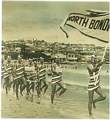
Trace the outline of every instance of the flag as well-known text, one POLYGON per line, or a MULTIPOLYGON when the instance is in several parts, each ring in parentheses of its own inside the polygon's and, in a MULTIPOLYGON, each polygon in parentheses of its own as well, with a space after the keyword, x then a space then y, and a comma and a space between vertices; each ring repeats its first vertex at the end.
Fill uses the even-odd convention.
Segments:
POLYGON ((87 10, 87 13, 86 14, 80 13, 70 13, 66 18, 63 23, 60 27, 60 28, 65 34, 67 38, 69 37, 67 31, 66 32, 66 27, 69 27, 77 30, 82 34, 88 37, 90 37, 94 39, 96 39, 102 42, 107 43, 109 42, 109 37, 108 39, 110 24, 109 13, 107 12, 99 11, 91 10, 87 10))

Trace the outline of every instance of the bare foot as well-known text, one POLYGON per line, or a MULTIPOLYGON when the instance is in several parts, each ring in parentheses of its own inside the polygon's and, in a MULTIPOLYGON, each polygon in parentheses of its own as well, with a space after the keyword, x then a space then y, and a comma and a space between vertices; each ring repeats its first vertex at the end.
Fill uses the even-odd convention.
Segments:
POLYGON ((92 113, 89 113, 89 118, 92 119, 94 118, 92 113))

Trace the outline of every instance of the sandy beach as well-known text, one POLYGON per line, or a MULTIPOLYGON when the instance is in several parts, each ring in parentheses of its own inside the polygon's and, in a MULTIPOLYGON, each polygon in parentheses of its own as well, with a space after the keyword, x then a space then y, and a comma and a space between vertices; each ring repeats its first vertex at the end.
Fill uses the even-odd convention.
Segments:
MULTIPOLYGON (((89 118, 88 113, 88 106, 87 108, 88 102, 88 97, 87 86, 88 74, 86 70, 85 69, 81 69, 80 67, 80 71, 78 70, 70 70, 69 72, 69 68, 67 73, 67 70, 64 70, 64 81, 66 84, 67 90, 64 95, 60 96, 62 97, 56 96, 55 99, 53 106, 50 101, 50 95, 51 89, 50 85, 49 88, 46 94, 41 96, 41 104, 37 104, 37 98, 38 97, 34 96, 34 101, 32 102, 31 103, 28 99, 27 101, 24 94, 24 96, 20 96, 20 99, 18 100, 17 101, 15 95, 11 90, 8 95, 6 95, 4 90, 2 90, 2 118, 67 118, 78 119, 82 118, 84 119, 89 118), (71 73, 71 77, 70 75, 67 75, 71 73), (71 81, 71 82, 69 85, 68 83, 71 81), (68 80, 65 79, 69 78, 68 79, 68 80), (73 82, 72 80, 73 78, 73 82), (79 78, 79 82, 78 80, 79 78)), ((96 104, 97 108, 95 109, 93 109, 93 118, 108 119, 109 117, 109 99, 108 78, 107 80, 108 76, 109 75, 105 74, 100 76, 102 76, 102 85, 107 87, 101 87, 103 88, 103 92, 106 96, 107 97, 105 101, 100 102, 96 104)), ((106 71, 105 70, 103 67, 102 72, 106 71)))

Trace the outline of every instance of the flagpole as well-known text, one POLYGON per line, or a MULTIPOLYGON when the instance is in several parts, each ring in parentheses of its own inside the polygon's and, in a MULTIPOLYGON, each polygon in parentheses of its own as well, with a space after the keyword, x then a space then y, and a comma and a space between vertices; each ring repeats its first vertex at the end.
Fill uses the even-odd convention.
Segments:
POLYGON ((108 45, 107 44, 104 50, 104 52, 102 58, 102 63, 103 61, 106 53, 107 47, 108 45))
MULTIPOLYGON (((104 51, 101 62, 105 61, 104 60, 104 59, 106 52, 108 44, 107 44, 104 50, 104 51)), ((99 68, 99 72, 101 70, 102 66, 99 68)))
MULTIPOLYGON (((104 51, 101 62, 103 62, 106 52, 108 44, 107 44, 104 50, 104 51)), ((96 80, 95 84, 96 86, 98 78, 96 78, 95 82, 96 80)), ((102 65, 99 69, 99 73, 100 71, 102 67, 102 65)), ((95 79, 95 78, 94 77, 94 79, 95 79)))

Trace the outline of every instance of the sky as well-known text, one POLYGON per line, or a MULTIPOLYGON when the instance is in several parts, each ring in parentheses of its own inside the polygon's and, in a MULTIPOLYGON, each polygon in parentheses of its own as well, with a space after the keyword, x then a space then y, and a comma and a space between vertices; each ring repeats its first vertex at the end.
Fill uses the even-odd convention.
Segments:
POLYGON ((54 42, 75 43, 81 44, 86 43, 90 44, 103 45, 103 43, 98 41, 91 38, 89 38, 83 35, 76 30, 74 30, 69 34, 71 34, 69 38, 67 39, 64 34, 60 29, 60 27, 59 27, 64 20, 67 15, 72 12, 79 12, 83 13, 88 9, 93 9, 105 11, 109 11, 109 4, 106 2, 61 2, 55 2, 27 1, 3 1, 2 6, 2 36, 3 40, 12 40, 25 39, 23 40, 36 38, 39 40, 45 40, 50 42, 54 42))

